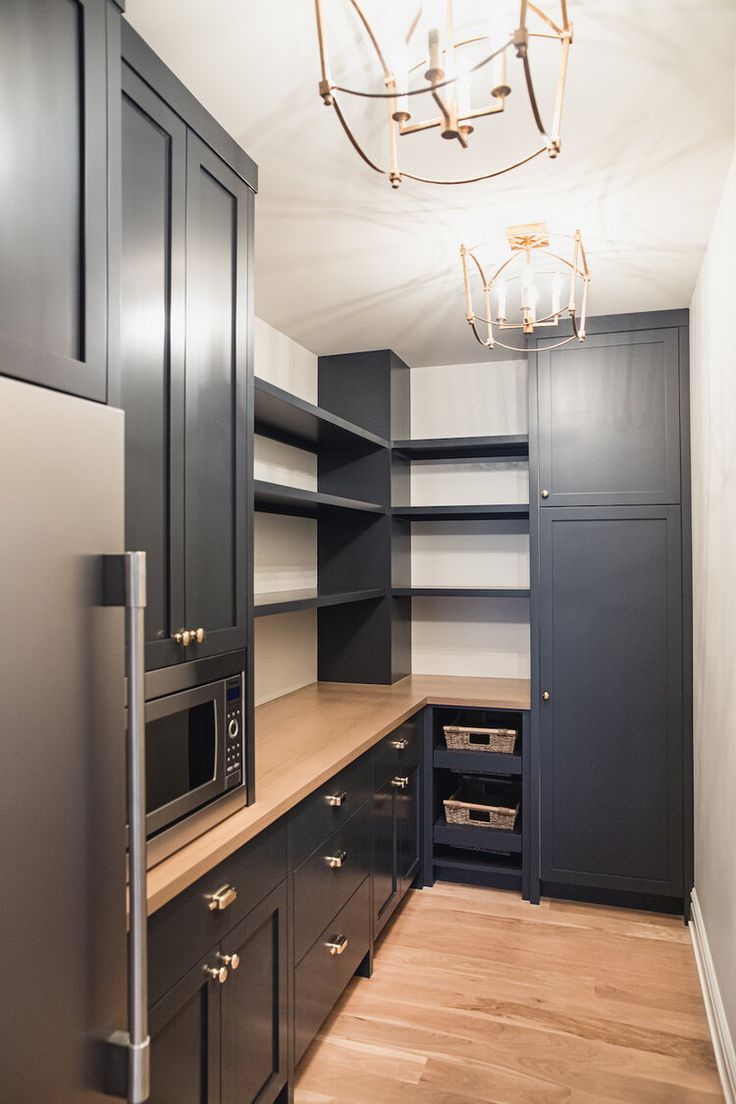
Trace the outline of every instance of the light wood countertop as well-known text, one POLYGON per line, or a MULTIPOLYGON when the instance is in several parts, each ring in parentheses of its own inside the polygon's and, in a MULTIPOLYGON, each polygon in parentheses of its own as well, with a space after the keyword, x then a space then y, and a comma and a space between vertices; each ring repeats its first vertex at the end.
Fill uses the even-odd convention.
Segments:
POLYGON ((223 821, 148 871, 148 912, 154 912, 308 796, 311 792, 427 704, 437 704, 525 710, 530 709, 530 685, 528 680, 412 675, 391 686, 355 684, 315 683, 255 709, 256 802, 223 821))

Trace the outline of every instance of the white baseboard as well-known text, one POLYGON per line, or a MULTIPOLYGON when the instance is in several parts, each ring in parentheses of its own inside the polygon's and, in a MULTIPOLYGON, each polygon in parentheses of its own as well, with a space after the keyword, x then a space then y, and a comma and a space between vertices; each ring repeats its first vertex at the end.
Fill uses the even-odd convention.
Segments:
POLYGON ((700 982, 704 999, 709 1027, 726 1103, 736 1104, 736 1051, 730 1034, 702 914, 695 889, 691 896, 691 920, 689 926, 695 954, 700 982))

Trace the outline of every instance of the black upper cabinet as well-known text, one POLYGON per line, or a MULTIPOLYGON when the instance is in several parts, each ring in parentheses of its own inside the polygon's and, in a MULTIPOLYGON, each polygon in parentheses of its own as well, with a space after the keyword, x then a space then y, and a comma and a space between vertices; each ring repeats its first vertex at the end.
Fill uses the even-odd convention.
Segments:
POLYGON ((145 550, 148 564, 147 669, 243 648, 246 642, 248 429, 247 385, 253 192, 243 179, 181 117, 186 108, 202 127, 206 121, 155 56, 127 26, 123 69, 121 403, 126 412, 126 545, 145 550), (178 632, 204 629, 204 641, 184 647, 174 639, 178 632))
POLYGON ((543 506, 642 504, 667 504, 680 502, 679 332, 675 327, 622 333, 589 334, 583 345, 574 344, 551 350, 538 343, 539 437, 539 483, 543 506))
POLYGON ((675 897, 683 895, 683 669, 680 508, 631 507, 553 509, 541 512, 541 687, 551 696, 541 704, 542 788, 542 878, 552 882, 675 897))
MULTIPOLYGON (((120 20, 120 11, 102 0, 4 0, 0 7, 0 131, 3 135, 3 197, 0 206, 0 371, 39 384, 103 402, 107 399, 107 320, 108 208, 107 21, 120 20)), ((110 143, 117 138, 111 127, 110 143)))

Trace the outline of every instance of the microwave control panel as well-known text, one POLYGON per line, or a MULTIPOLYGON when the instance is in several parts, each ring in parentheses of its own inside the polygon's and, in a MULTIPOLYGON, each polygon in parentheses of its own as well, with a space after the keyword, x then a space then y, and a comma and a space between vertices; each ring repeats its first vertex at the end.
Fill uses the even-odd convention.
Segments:
POLYGON ((226 698, 225 721, 226 730, 225 747, 225 771, 228 788, 241 780, 242 776, 244 744, 243 719, 243 681, 242 674, 226 679, 225 690, 226 698))

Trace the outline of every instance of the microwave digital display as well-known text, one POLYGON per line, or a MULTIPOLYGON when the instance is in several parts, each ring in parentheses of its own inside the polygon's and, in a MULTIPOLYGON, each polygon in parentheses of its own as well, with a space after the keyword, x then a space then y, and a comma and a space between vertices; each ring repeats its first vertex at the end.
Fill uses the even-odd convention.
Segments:
POLYGON ((238 686, 227 689, 227 700, 231 701, 239 699, 241 695, 241 691, 239 686, 238 686))

